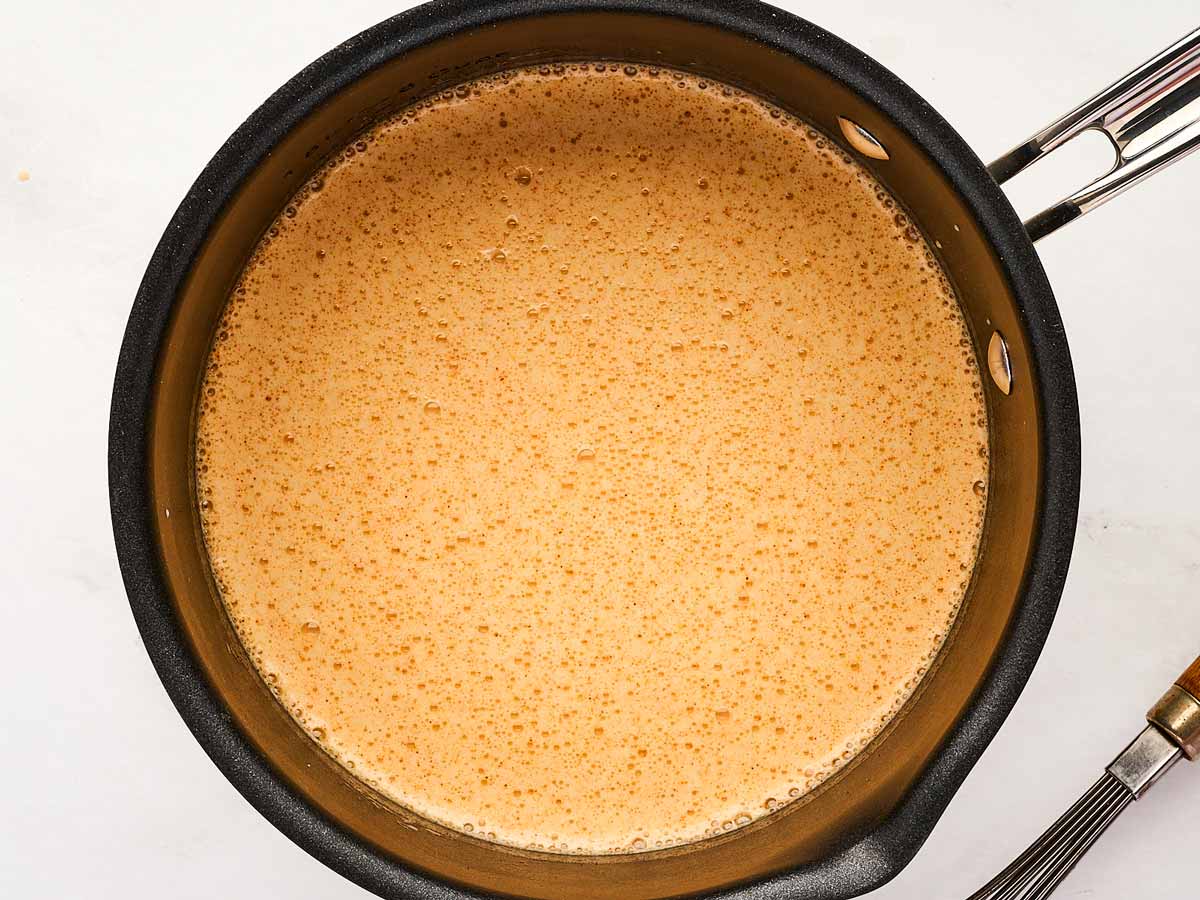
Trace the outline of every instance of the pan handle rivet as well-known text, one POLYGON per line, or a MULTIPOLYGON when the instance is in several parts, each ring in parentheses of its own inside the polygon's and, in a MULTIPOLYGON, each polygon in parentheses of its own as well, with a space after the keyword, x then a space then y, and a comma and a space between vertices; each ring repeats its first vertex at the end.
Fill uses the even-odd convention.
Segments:
POLYGON ((879 160, 889 160, 889 154, 877 138, 860 125, 846 118, 838 116, 838 120, 842 133, 853 148, 866 157, 879 160))
POLYGON ((1012 388, 1012 368, 1007 344, 1003 336, 998 331, 994 331, 990 340, 988 350, 988 368, 994 382, 1003 394, 1009 395, 1012 388))

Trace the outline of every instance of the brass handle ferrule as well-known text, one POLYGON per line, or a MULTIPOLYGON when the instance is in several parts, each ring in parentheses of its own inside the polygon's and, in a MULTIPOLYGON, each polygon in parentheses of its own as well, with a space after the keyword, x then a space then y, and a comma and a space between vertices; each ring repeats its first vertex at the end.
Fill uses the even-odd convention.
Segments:
POLYGON ((1195 759, 1200 753, 1200 701, 1188 691, 1174 684, 1148 712, 1147 719, 1163 731, 1177 744, 1188 759, 1195 759))

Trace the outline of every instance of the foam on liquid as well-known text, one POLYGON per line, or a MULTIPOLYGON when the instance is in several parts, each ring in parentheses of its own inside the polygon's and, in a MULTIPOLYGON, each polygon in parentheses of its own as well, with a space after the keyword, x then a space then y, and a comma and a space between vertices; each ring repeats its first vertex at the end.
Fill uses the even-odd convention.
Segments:
POLYGON ((988 463, 980 377, 955 298, 922 238, 872 177, 802 123, 746 94, 671 72, 589 64, 504 74, 424 103, 361 137, 300 192, 260 245, 225 310, 204 382, 197 435, 197 484, 207 545, 226 606, 253 660, 295 718, 333 755, 378 790, 427 817, 509 844, 588 853, 651 849, 734 829, 806 793, 853 757, 904 703, 940 646, 962 597, 979 541, 988 463))

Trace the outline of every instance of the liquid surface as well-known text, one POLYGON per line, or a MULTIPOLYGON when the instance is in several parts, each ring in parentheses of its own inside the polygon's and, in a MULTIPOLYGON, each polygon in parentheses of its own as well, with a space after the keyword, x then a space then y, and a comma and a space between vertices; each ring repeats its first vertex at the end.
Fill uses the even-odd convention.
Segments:
POLYGON ((197 436, 198 485, 206 540, 226 605, 253 660, 300 723, 355 774, 418 813, 498 841, 576 853, 651 849, 738 827, 807 792, 851 759, 905 701, 941 644, 964 592, 979 540, 988 462, 980 381, 958 305, 923 240, 874 180, 807 127, 750 96, 672 73, 587 65, 509 74, 458 90, 380 126, 351 146, 294 200, 248 266, 221 323, 204 384, 197 436))

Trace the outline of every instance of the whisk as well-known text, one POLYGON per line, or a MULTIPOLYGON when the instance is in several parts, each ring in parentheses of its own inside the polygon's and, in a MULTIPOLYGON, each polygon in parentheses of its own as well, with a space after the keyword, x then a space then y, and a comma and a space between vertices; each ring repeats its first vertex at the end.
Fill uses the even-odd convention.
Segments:
POLYGON ((1017 859, 967 900, 1043 900, 1055 890, 1080 859, 1126 807, 1139 798, 1182 757, 1195 760, 1200 751, 1200 661, 1198 657, 1147 714, 1149 724, 1133 742, 1107 766, 1103 775, 1081 798, 1017 859))

